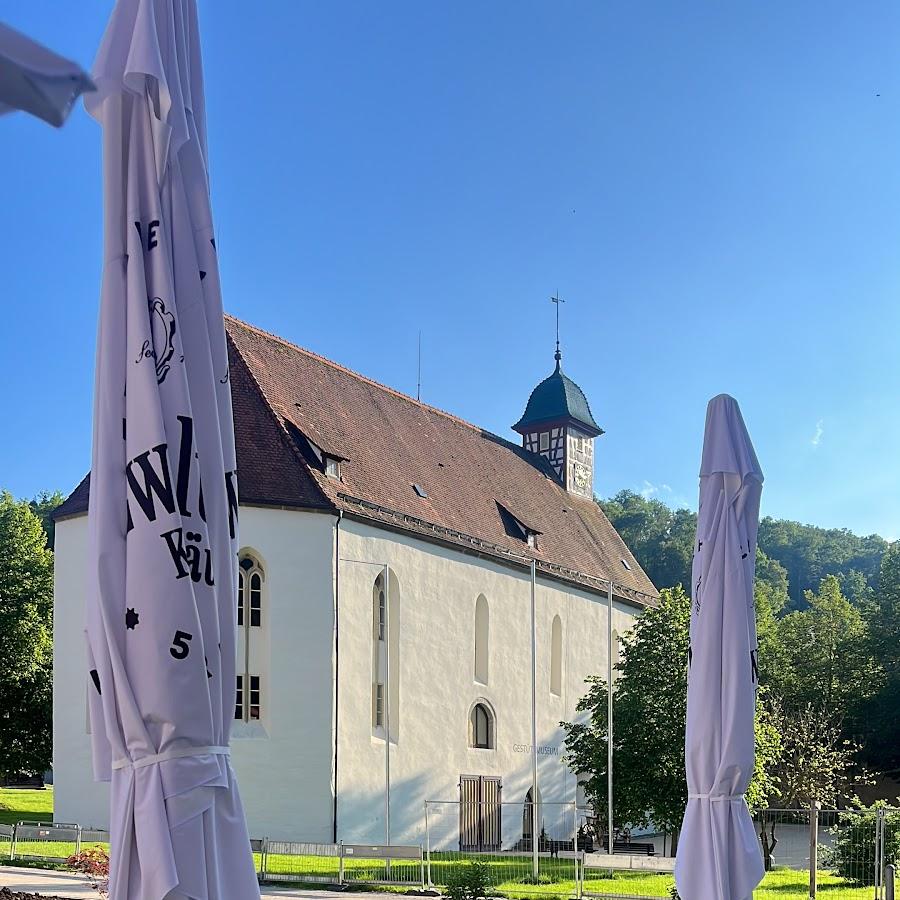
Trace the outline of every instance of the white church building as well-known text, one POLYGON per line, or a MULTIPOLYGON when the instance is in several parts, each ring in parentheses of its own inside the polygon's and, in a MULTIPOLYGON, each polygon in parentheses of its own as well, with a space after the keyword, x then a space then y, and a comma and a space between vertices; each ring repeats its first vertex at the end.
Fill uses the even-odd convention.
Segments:
MULTIPOLYGON (((323 842, 384 843, 386 797, 389 793, 392 843, 422 843, 424 800, 464 801, 455 840, 467 847, 508 846, 530 834, 530 821, 520 813, 502 818, 492 803, 530 801, 532 741, 530 560, 536 562, 536 707, 539 810, 577 797, 577 777, 565 764, 561 721, 574 720, 587 676, 607 672, 607 582, 614 581, 613 629, 622 634, 643 607, 657 603, 656 590, 593 498, 593 442, 601 433, 582 391, 559 366, 535 388, 515 429, 524 438, 522 447, 244 323, 227 319, 240 492, 240 588, 236 603, 240 636, 232 753, 252 837, 323 842)), ((86 702, 88 684, 83 633, 89 475, 57 511, 54 614, 54 745, 55 819, 102 827, 108 823, 108 785, 93 783, 86 702)))

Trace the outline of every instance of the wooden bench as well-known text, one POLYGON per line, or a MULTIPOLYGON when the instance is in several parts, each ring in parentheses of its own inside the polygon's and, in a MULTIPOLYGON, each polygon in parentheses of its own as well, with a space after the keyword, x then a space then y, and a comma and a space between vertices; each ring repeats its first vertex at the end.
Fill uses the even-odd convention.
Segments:
POLYGON ((652 843, 624 841, 614 841, 614 853, 633 855, 638 855, 655 856, 655 848, 652 843))

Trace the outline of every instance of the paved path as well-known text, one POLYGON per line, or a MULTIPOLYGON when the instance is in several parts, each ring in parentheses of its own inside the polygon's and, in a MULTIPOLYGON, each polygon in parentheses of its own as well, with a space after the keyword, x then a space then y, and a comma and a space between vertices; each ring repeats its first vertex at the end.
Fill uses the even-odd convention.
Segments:
MULTIPOLYGON (((60 871, 6 866, 0 866, 0 887, 8 887, 13 890, 24 891, 75 900, 83 900, 89 898, 99 900, 99 894, 83 876, 60 871)), ((286 900, 290 898, 297 900, 358 900, 373 900, 373 894, 344 891, 339 892, 318 890, 263 888, 262 900, 286 900)))

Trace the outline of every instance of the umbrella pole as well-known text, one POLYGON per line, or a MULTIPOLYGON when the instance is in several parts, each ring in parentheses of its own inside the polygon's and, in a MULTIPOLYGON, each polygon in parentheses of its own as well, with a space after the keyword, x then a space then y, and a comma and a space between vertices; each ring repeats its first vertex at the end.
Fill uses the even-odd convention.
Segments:
POLYGON ((610 580, 608 584, 607 609, 608 617, 607 630, 608 679, 607 738, 608 751, 607 756, 608 782, 608 851, 611 856, 614 852, 613 823, 613 638, 612 618, 613 610, 613 584, 610 580))

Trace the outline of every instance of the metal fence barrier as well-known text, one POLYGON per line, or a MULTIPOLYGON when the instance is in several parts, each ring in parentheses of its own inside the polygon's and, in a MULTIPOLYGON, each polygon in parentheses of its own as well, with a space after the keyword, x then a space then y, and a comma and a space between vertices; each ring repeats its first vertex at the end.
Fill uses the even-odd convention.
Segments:
MULTIPOLYGON (((428 801, 425 805, 424 847, 278 841, 265 838, 250 840, 259 881, 426 887, 445 887, 451 873, 474 862, 484 863, 492 886, 498 893, 517 898, 536 893, 557 897, 630 898, 670 898, 674 859, 663 855, 662 835, 646 835, 616 842, 614 856, 603 852, 602 841, 585 839, 586 830, 573 804, 540 803, 538 840, 532 841, 530 804, 491 802, 428 801), (644 846, 646 853, 629 852, 628 847, 644 846)), ((826 900, 900 900, 897 868, 900 863, 900 809, 820 810, 815 806, 805 810, 767 810, 754 816, 754 825, 766 867, 765 879, 753 896, 758 900, 826 900)), ((0 853, 10 858, 59 863, 91 846, 109 847, 109 834, 105 830, 84 828, 75 824, 19 822, 14 826, 0 825, 0 853)))
POLYGON ((10 859, 25 859, 43 861, 64 861, 70 856, 80 852, 82 831, 81 827, 76 824, 50 823, 30 823, 20 822, 14 826, 10 849, 10 859))
POLYGON ((463 865, 475 862, 484 864, 492 888, 501 893, 518 896, 533 893, 547 895, 547 884, 559 885, 559 896, 575 895, 578 882, 579 830, 575 803, 539 802, 537 812, 538 834, 533 838, 533 811, 530 802, 503 802, 493 798, 488 800, 430 801, 425 802, 425 882, 430 887, 446 887, 451 872, 463 865))
POLYGON ((304 843, 264 839, 252 842, 259 881, 343 884, 369 884, 402 885, 424 887, 424 857, 422 847, 417 846, 304 843))

